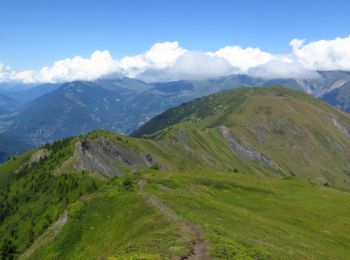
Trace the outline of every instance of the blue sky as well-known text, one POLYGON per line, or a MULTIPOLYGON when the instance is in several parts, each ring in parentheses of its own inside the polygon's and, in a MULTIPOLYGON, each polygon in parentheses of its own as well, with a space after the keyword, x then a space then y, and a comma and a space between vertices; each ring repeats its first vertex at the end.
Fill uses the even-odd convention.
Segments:
POLYGON ((79 55, 85 57, 97 50, 108 50, 116 58, 141 53, 157 42, 178 41, 183 48, 204 51, 216 50, 227 45, 239 45, 243 47, 258 47, 264 51, 275 53, 283 53, 290 50, 289 41, 295 38, 313 41, 348 36, 350 32, 350 1, 258 1, 226 1, 222 0, 212 1, 176 1, 134 0, 122 1, 62 0, 58 1, 40 0, 0 0, 0 63, 8 65, 15 70, 38 69, 45 65, 51 65, 54 61, 79 55))

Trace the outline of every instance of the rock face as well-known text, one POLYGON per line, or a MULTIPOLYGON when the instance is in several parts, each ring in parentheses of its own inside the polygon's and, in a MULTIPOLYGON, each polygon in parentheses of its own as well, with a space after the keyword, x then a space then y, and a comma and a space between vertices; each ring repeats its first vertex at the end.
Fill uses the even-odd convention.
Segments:
POLYGON ((249 146, 243 142, 238 143, 238 138, 235 137, 226 126, 219 126, 218 129, 226 140, 233 151, 240 157, 244 159, 253 160, 257 160, 262 161, 268 164, 269 166, 277 168, 277 164, 272 161, 272 159, 257 151, 249 146))
POLYGON ((120 176, 124 173, 118 168, 127 168, 131 169, 148 167, 153 165, 155 161, 149 153, 138 154, 126 149, 119 144, 105 139, 90 140, 86 139, 82 139, 75 144, 75 154, 77 161, 74 167, 77 171, 87 171, 101 174, 104 176, 120 176))

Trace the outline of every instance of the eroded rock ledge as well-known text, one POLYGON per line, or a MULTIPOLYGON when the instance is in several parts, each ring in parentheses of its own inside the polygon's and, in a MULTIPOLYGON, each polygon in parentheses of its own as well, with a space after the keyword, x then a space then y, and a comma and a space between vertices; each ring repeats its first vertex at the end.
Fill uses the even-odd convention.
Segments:
POLYGON ((347 137, 350 139, 350 130, 340 123, 336 118, 332 117, 332 122, 335 127, 347 137))
POLYGON ((117 143, 104 139, 89 140, 84 138, 75 143, 75 155, 77 159, 74 168, 78 171, 87 171, 101 174, 105 176, 121 176, 123 173, 119 166, 123 168, 142 168, 149 167, 157 163, 155 160, 149 153, 144 152, 140 154, 128 150, 121 145, 117 143))
POLYGON ((278 168, 278 165, 272 161, 272 159, 257 151, 242 141, 238 143, 238 138, 236 138, 226 126, 219 126, 218 129, 228 143, 230 147, 239 157, 250 160, 257 160, 265 162, 267 164, 272 167, 278 168))

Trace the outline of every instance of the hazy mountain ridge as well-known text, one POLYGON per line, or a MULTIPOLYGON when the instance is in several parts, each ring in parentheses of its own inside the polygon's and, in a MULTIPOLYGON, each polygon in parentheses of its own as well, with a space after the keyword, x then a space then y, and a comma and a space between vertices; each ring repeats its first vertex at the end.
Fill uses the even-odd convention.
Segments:
POLYGON ((346 82, 342 82, 341 86, 338 87, 326 93, 321 96, 322 99, 344 111, 349 112, 350 112, 350 82, 348 81, 346 82))
POLYGON ((107 129, 123 133, 127 133, 131 129, 135 129, 141 121, 146 121, 151 116, 158 113, 158 111, 164 109, 164 101, 156 98, 144 92, 135 91, 126 87, 121 87, 115 83, 114 90, 111 85, 104 81, 96 83, 90 82, 75 82, 62 85, 62 87, 39 98, 33 102, 11 119, 12 121, 8 131, 18 136, 26 137, 36 145, 66 137, 78 134, 83 134, 96 129, 107 129))
POLYGON ((343 94, 349 87, 350 73, 342 71, 319 71, 320 78, 306 80, 298 79, 278 79, 270 80, 259 78, 253 78, 246 75, 233 75, 214 79, 155 83, 147 83, 137 80, 128 78, 114 79, 103 79, 92 82, 79 81, 65 84, 49 84, 32 87, 20 86, 7 87, 2 91, 17 105, 11 105, 0 106, 4 116, 0 120, 1 132, 7 132, 7 135, 23 142, 34 146, 69 136, 86 133, 91 130, 106 129, 126 134, 130 133, 154 116, 170 108, 193 99, 207 95, 227 89, 243 86, 268 86, 277 84, 308 93, 314 96, 322 98, 347 112, 347 95, 342 94, 334 97, 340 90, 343 94), (12 107, 11 113, 6 109, 12 107))
POLYGON ((5 114, 9 113, 18 107, 18 105, 16 101, 10 97, 4 94, 0 93, 0 116, 7 115, 5 114))

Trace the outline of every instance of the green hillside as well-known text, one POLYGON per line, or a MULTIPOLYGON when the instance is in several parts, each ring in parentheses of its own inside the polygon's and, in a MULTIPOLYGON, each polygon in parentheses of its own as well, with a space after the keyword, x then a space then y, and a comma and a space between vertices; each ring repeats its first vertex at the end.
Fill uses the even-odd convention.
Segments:
POLYGON ((139 259, 300 259, 348 259, 350 255, 350 235, 344 231, 350 228, 349 180, 350 134, 350 117, 320 101, 298 92, 279 87, 251 89, 247 88, 224 92, 205 97, 169 110, 150 121, 129 137, 106 131, 96 131, 89 134, 56 142, 25 153, 0 165, 1 202, 0 207, 0 254, 3 259, 139 259))
POLYGON ((190 172, 161 174, 155 172, 141 176, 147 180, 144 193, 139 193, 134 179, 135 191, 112 191, 112 184, 107 185, 91 198, 83 198, 71 206, 68 221, 56 238, 51 243, 38 246, 30 259, 105 259, 113 255, 119 259, 166 259, 171 257, 188 255, 193 235, 178 223, 169 218, 160 210, 147 201, 148 196, 154 195, 177 214, 181 218, 195 225, 201 232, 211 257, 215 259, 303 259, 307 258, 322 259, 347 259, 350 255, 348 244, 350 236, 346 231, 350 226, 349 215, 350 210, 349 203, 350 195, 347 193, 311 185, 305 182, 291 179, 278 180, 278 179, 231 173, 207 172, 190 172))
MULTIPOLYGON (((158 140, 163 140, 182 132, 196 131, 202 133, 215 132, 225 141, 222 132, 227 130, 237 143, 241 143, 244 147, 249 147, 271 159, 285 175, 297 176, 318 184, 331 185, 339 189, 349 190, 350 184, 350 116, 328 105, 322 101, 314 99, 305 94, 280 87, 274 88, 262 88, 230 90, 195 100, 168 111, 156 117, 134 132, 133 136, 143 136, 158 140)), ((212 138, 206 138, 201 142, 205 143, 212 138)))

